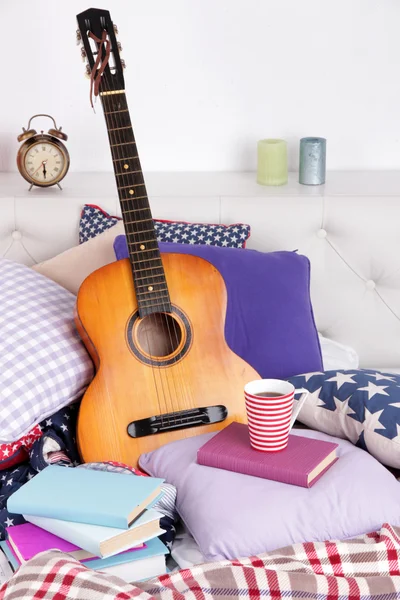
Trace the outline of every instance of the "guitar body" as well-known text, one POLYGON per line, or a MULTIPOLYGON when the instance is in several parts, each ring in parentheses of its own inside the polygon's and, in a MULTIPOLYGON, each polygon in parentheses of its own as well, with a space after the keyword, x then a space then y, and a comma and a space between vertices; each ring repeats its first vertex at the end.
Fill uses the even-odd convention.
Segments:
POLYGON ((259 377, 255 370, 229 349, 225 340, 224 329, 227 302, 225 285, 222 276, 209 262, 194 256, 179 254, 162 254, 162 259, 173 311, 168 315, 162 312, 139 318, 131 266, 128 259, 113 263, 91 274, 81 286, 77 300, 77 324, 79 332, 95 363, 97 372, 81 403, 77 429, 79 449, 84 462, 113 460, 136 466, 141 453, 150 451, 171 441, 223 428, 232 421, 246 422, 243 388, 246 383, 259 377), (212 424, 174 429, 174 425, 190 420, 190 409, 224 405, 229 413, 224 420, 212 424), (173 427, 165 432, 134 437, 127 432, 129 424, 149 417, 165 415, 163 427, 169 424, 173 427))

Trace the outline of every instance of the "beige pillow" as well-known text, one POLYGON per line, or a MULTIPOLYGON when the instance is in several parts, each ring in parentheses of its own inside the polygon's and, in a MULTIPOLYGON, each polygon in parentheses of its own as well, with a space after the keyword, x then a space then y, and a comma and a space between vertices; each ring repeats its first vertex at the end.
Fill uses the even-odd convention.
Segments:
POLYGON ((123 223, 121 222, 106 231, 84 243, 75 247, 71 248, 60 254, 50 259, 33 266, 34 270, 51 279, 76 295, 81 284, 88 275, 94 271, 116 260, 113 247, 115 237, 124 233, 123 223))

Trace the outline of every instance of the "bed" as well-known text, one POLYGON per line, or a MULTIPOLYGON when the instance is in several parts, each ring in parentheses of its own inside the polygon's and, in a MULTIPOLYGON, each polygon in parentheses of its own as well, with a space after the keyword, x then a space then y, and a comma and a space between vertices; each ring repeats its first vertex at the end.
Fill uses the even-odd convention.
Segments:
MULTIPOLYGON (((400 179, 397 174, 349 173, 332 173, 325 187, 309 188, 297 184, 293 175, 287 187, 279 189, 263 188, 254 184, 254 174, 183 174, 148 174, 148 185, 154 215, 160 218, 221 223, 249 222, 253 233, 246 247, 265 251, 296 249, 310 258, 312 270, 311 293, 318 331, 327 337, 355 348, 359 354, 361 367, 400 373, 400 237, 397 232, 400 219, 400 179)), ((72 173, 65 182, 65 191, 33 189, 30 193, 15 174, 0 174, 0 200, 2 215, 0 223, 0 255, 30 266, 43 261, 77 244, 79 215, 84 203, 97 203, 112 214, 120 215, 112 176, 108 174, 86 174, 72 173)), ((171 554, 180 567, 190 568, 204 560, 190 533, 180 528, 171 554)), ((152 595, 169 595, 171 588, 184 595, 188 584, 176 579, 145 588, 152 595)), ((375 535, 374 542, 385 544, 389 537, 397 552, 398 532, 393 528, 375 535)), ((246 578, 246 569, 254 570, 257 566, 251 562, 228 566, 246 578)), ((201 570, 201 586, 203 590, 207 577, 218 577, 216 568, 201 570)), ((360 545, 371 543, 372 538, 355 541, 360 545)), ((382 582, 390 593, 393 582, 382 582)), ((337 545, 336 550, 339 556, 345 549, 337 545)), ((329 576, 329 571, 321 568, 321 574, 329 576)), ((188 577, 197 578, 194 569, 188 577)), ((286 583, 286 588, 292 592, 291 583, 286 583)), ((348 574, 358 571, 349 567, 348 574)), ((37 565, 37 574, 44 567, 37 565)), ((272 566, 277 557, 270 558, 272 566)), ((52 557, 56 564, 60 557, 52 557)))

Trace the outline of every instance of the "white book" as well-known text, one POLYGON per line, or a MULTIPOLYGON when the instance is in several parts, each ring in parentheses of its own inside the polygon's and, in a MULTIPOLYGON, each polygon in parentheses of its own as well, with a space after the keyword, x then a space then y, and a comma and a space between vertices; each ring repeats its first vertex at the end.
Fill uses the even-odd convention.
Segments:
POLYGON ((165 574, 167 572, 166 567, 165 555, 160 555, 145 559, 117 565, 110 567, 102 568, 101 572, 119 577, 128 583, 132 583, 142 581, 147 579, 165 574))
POLYGON ((52 533, 101 558, 106 558, 127 550, 148 540, 163 534, 164 530, 160 528, 159 522, 163 515, 154 509, 148 509, 127 529, 123 529, 80 523, 30 515, 23 515, 26 520, 52 533))
MULTIPOLYGON (((8 558, 4 552, 3 549, 0 549, 0 586, 9 581, 13 574, 13 570, 8 559, 8 558)), ((165 564, 165 559, 164 562, 165 564)))

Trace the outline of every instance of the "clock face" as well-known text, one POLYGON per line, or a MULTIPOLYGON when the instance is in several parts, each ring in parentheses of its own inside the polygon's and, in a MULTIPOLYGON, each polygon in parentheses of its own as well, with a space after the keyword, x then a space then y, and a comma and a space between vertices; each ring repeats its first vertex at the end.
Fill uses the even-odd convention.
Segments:
POLYGON ((51 142, 44 140, 35 143, 30 146, 24 157, 24 166, 27 174, 32 181, 40 185, 50 185, 57 182, 65 172, 66 157, 60 148, 51 142))

